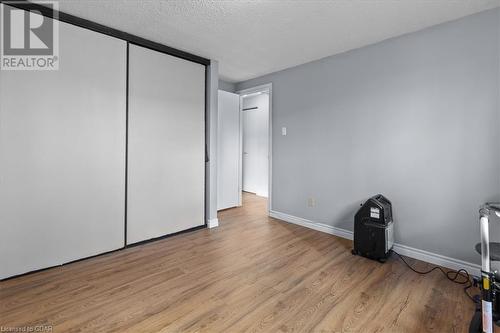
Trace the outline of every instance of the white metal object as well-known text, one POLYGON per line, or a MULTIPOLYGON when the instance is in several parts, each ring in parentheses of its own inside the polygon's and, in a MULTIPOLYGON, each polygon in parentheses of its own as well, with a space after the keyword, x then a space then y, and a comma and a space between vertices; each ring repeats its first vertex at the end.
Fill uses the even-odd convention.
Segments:
POLYGON ((480 224, 481 246, 481 273, 482 295, 482 329, 484 333, 492 333, 493 331, 492 295, 493 284, 490 278, 492 274, 490 265, 489 232, 489 214, 494 213, 498 216, 500 212, 500 205, 492 203, 487 203, 480 208, 480 224))
POLYGON ((492 302, 487 302, 489 301, 482 300, 482 321, 483 333, 493 333, 492 312, 492 302))
MULTIPOLYGON (((490 270, 489 245, 489 217, 488 219, 489 211, 486 209, 481 209, 480 223, 481 245, 481 251, 482 279, 483 289, 485 284, 485 279, 487 279, 488 288, 490 288, 489 276, 490 270)), ((493 333, 492 320, 492 305, 491 300, 486 300, 482 299, 482 325, 483 333, 493 333)))
POLYGON ((482 271, 486 272, 490 272, 489 246, 489 222, 488 215, 485 214, 480 217, 480 223, 481 245, 481 255, 482 271))

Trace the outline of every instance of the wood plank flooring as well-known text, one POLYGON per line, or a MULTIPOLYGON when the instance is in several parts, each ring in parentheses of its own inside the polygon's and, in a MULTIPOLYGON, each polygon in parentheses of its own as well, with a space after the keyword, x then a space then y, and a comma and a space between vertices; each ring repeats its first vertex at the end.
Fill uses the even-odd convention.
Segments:
MULTIPOLYGON (((426 276, 419 276, 408 269, 394 256, 384 265, 350 254, 352 242, 266 217, 266 200, 246 193, 243 207, 220 212, 220 228, 200 230, 30 275, 0 282, 0 327, 15 327, 50 325, 54 332, 327 332, 466 332, 474 307, 458 285, 450 283, 438 271, 426 276)), ((421 269, 428 264, 409 260, 421 269)))

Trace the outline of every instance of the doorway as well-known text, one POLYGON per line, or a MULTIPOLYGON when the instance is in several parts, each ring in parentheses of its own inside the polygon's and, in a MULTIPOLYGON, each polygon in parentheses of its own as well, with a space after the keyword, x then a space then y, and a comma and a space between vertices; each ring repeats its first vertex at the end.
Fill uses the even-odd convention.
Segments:
POLYGON ((267 215, 271 207, 272 176, 271 172, 272 156, 271 132, 272 128, 272 87, 270 83, 260 86, 243 90, 235 93, 219 90, 218 101, 218 127, 217 150, 217 210, 221 211, 246 205, 252 202, 261 202, 254 207, 263 207, 265 202, 267 215))
POLYGON ((242 96, 242 149, 243 153, 242 158, 242 191, 252 193, 264 197, 268 197, 268 119, 269 115, 268 104, 269 97, 267 93, 257 93, 249 95, 242 96))
MULTIPOLYGON (((271 163, 271 85, 269 84, 239 91, 240 99, 240 119, 241 123, 240 127, 241 141, 241 168, 240 193, 247 196, 253 195, 267 199, 268 212, 270 208, 270 200, 271 179, 270 175, 271 163)), ((241 204, 244 204, 245 200, 240 200, 241 204)))

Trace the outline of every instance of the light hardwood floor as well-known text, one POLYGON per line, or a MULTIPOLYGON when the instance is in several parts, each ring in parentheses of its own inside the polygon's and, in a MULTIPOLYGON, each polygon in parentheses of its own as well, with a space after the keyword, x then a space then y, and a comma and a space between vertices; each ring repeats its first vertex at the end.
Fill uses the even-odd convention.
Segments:
MULTIPOLYGON (((407 269, 395 256, 384 264, 349 254, 352 242, 266 217, 266 200, 245 193, 243 207, 220 212, 220 228, 200 230, 30 275, 0 282, 0 326, 9 327, 52 325, 55 332, 291 332, 466 332, 474 307, 458 285, 450 283, 438 271, 426 276, 420 276, 407 269)), ((411 261, 421 268, 427 267, 426 263, 411 261)))

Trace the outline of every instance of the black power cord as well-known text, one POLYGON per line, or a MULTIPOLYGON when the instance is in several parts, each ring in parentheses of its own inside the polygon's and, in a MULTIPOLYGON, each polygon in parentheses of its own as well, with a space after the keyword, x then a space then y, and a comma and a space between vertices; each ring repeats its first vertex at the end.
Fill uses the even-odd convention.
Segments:
POLYGON ((456 284, 465 285, 463 289, 468 298, 472 300, 475 304, 477 301, 468 293, 468 289, 473 286, 470 276, 467 270, 463 269, 459 269, 458 271, 446 271, 440 267, 436 266, 426 271, 421 271, 417 270, 410 265, 404 258, 404 257, 392 249, 391 251, 395 254, 406 264, 406 266, 416 273, 421 275, 425 275, 430 273, 438 269, 447 279, 456 284))

